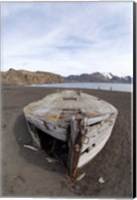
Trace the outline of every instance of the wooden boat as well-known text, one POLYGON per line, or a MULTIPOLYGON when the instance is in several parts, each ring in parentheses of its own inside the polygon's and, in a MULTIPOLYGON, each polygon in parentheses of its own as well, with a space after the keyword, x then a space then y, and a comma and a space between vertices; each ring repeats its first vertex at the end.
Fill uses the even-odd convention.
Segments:
POLYGON ((41 100, 31 103, 24 108, 24 113, 27 123, 29 131, 31 135, 36 146, 40 149, 44 149, 48 154, 57 158, 63 163, 67 170, 70 177, 76 178, 79 170, 95 156, 97 155, 104 146, 108 140, 111 134, 118 112, 116 108, 110 104, 98 98, 81 92, 69 90, 65 90, 60 92, 54 93, 47 96, 41 100))

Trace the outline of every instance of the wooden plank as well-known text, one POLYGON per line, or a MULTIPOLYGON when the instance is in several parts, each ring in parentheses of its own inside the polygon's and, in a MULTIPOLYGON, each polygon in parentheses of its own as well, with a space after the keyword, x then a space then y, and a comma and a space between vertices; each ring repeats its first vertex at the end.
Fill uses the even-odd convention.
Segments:
POLYGON ((69 144, 69 166, 68 166, 70 178, 71 177, 75 179, 77 174, 77 166, 79 161, 82 145, 82 140, 83 134, 81 132, 81 123, 82 119, 77 119, 74 117, 73 117, 70 124, 71 128, 69 144))

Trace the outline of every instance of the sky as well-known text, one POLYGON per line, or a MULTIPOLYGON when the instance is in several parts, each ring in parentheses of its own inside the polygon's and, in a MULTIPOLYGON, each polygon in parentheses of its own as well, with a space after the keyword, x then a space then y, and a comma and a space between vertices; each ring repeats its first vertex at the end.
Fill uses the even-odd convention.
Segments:
POLYGON ((2 14, 1 21, 2 25, 1 38, 2 42, 1 47, 1 70, 6 71, 10 68, 27 70, 32 71, 44 71, 56 73, 65 76, 72 74, 77 74, 99 72, 110 72, 116 75, 132 75, 133 71, 133 48, 132 39, 133 29, 132 8, 133 2, 52 2, 8 3, 4 2, 1 7, 2 14))

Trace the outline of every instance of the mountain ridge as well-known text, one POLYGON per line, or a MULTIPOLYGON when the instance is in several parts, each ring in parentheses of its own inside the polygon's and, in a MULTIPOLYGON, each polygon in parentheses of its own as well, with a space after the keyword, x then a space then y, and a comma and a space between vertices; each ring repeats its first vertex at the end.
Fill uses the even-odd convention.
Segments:
POLYGON ((119 83, 132 83, 133 81, 132 77, 128 75, 126 76, 121 76, 113 75, 112 73, 108 72, 110 73, 93 72, 95 73, 88 74, 84 73, 79 75, 70 75, 64 78, 65 82, 98 82, 119 83))
POLYGON ((16 70, 11 68, 6 72, 1 72, 2 78, 2 82, 6 84, 24 85, 37 84, 42 84, 55 83, 59 83, 64 82, 64 78, 63 77, 59 75, 54 73, 38 71, 34 72, 29 71, 25 70, 16 70))
POLYGON ((89 74, 85 73, 78 75, 70 75, 66 77, 61 75, 49 72, 38 71, 34 72, 29 71, 25 70, 16 70, 12 68, 5 72, 1 72, 1 74, 2 82, 6 84, 24 85, 39 84, 59 83, 68 82, 66 83, 73 82, 93 82, 120 83, 131 83, 133 82, 133 78, 130 76, 122 76, 122 77, 114 75, 111 73, 110 72, 106 73, 96 72, 89 74))

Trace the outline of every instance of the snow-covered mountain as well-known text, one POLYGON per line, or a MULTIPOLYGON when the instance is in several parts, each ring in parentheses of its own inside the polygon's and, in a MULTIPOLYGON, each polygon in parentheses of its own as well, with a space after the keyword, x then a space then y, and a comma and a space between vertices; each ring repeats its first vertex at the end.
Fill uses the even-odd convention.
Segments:
POLYGON ((109 72, 105 73, 95 72, 96 73, 88 74, 75 75, 71 75, 69 76, 64 78, 65 82, 106 82, 121 83, 131 83, 133 81, 131 76, 121 76, 113 75, 113 74, 109 72))

